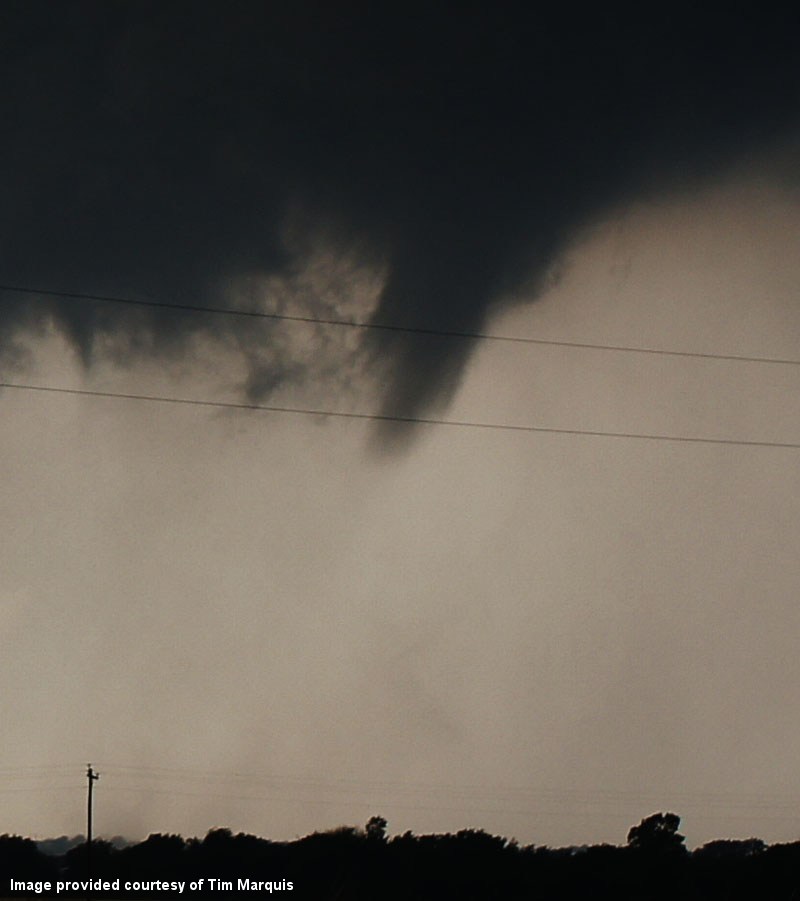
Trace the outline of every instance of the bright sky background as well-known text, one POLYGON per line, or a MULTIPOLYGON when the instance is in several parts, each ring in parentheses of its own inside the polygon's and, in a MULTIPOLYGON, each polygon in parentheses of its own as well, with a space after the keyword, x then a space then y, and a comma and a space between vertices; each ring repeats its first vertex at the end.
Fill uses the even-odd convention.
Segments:
MULTIPOLYGON (((99 769, 94 823, 99 834, 141 838, 153 831, 200 835, 217 825, 281 840, 383 814, 392 833, 480 828, 536 845, 624 841, 629 827, 656 810, 678 812, 690 845, 728 836, 794 841, 800 820, 800 772, 796 766, 800 557, 800 451, 426 426, 403 452, 376 454, 369 423, 5 390, 1 394, 0 678, 4 752, 0 769, 0 830, 42 837, 85 830, 85 763, 99 769)), ((490 322, 491 333, 570 341, 800 360, 800 214, 795 193, 751 168, 696 190, 617 208, 575 241, 537 304, 513 306, 490 322)), ((800 367, 487 342, 477 348, 447 418, 573 429, 800 443, 800 367)), ((180 362, 151 361, 84 371, 59 333, 46 330, 28 340, 33 362, 17 382, 236 401, 242 362, 231 346, 198 343, 180 362)), ((316 379, 273 395, 269 402, 334 409, 377 410, 377 389, 344 333, 287 324, 278 333, 300 355, 319 355, 316 379)), ((293 284, 255 286, 298 294, 311 283, 346 315, 367 315, 382 279, 321 251, 293 284)))

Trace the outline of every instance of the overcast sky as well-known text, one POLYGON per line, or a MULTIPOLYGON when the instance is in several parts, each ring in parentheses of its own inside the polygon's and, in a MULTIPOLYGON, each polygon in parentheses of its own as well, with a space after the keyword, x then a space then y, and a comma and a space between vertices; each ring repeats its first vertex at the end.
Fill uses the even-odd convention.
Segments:
POLYGON ((629 827, 657 809, 679 812, 690 845, 725 836, 796 840, 800 777, 795 764, 800 520, 797 447, 748 446, 747 442, 800 444, 800 213, 797 176, 797 70, 787 22, 733 8, 724 24, 702 14, 601 11, 579 21, 550 12, 533 21, 512 4, 459 10, 347 5, 80 3, 5 4, 1 233, 0 366, 6 384, 555 429, 533 432, 359 420, 3 388, 0 394, 3 540, 0 548, 0 679, 3 728, 0 831, 41 836, 83 831, 86 762, 97 766, 96 827, 101 834, 202 833, 217 825, 280 839, 384 815, 393 834, 476 827, 537 844, 623 842, 629 827), (544 340, 528 344, 181 311, 38 293, 50 291, 544 340), (568 346, 561 342, 686 352, 705 358, 568 346), (585 432, 662 436, 657 440, 578 434, 585 432), (727 444, 661 440, 669 437, 728 439, 727 444))

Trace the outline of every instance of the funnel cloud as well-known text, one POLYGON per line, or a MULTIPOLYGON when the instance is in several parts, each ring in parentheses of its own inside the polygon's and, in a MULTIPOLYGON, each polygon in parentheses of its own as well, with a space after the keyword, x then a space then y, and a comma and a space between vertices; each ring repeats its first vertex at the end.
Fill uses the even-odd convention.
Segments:
MULTIPOLYGON (((230 286, 289 277, 299 269, 301 251, 285 238, 289 221, 298 222, 386 274, 375 304, 365 312, 375 322, 472 333, 525 286, 528 299, 547 281, 562 253, 583 229, 633 198, 681 190, 792 138, 797 125, 797 67, 791 13, 731 4, 722 15, 682 3, 659 9, 608 4, 580 10, 523 4, 333 4, 107 3, 6 3, 3 8, 2 201, 0 284, 213 305, 242 304, 230 286)), ((181 356, 199 333, 238 341, 251 371, 244 387, 251 399, 267 397, 281 383, 303 379, 308 361, 235 317, 207 317, 4 292, 0 293, 0 337, 5 367, 20 365, 25 338, 48 320, 67 336, 87 367, 102 354, 122 361, 153 355, 181 356)), ((444 408, 456 390, 473 345, 469 340, 427 341, 401 333, 373 332, 363 338, 367 356, 382 373, 381 414, 411 417, 444 408)), ((281 306, 265 291, 250 307, 273 310, 281 306)), ((312 313, 328 313, 322 298, 306 299, 312 313)), ((400 426, 383 425, 382 438, 392 440, 400 426)))

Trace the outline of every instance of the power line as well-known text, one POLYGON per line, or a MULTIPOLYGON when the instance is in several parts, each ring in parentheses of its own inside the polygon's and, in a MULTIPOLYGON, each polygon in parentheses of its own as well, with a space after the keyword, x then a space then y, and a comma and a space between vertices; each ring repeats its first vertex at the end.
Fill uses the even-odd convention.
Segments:
POLYGON ((577 429, 458 420, 449 420, 437 418, 337 411, 242 402, 204 400, 160 395, 150 395, 4 382, 0 382, 0 388, 102 398, 109 398, 178 405, 323 417, 334 417, 355 420, 452 427, 456 428, 579 436, 666 442, 786 449, 800 449, 800 443, 757 440, 749 440, 596 430, 577 429))
POLYGON ((31 295, 56 297, 188 312, 352 328, 364 330, 374 330, 467 340, 476 340, 641 354, 687 358, 796 366, 800 366, 800 360, 746 355, 684 351, 627 345, 607 344, 516 336, 500 335, 490 333, 417 327, 392 324, 238 309, 174 303, 163 301, 145 300, 108 295, 98 295, 86 293, 49 290, 4 284, 0 284, 0 290, 31 295))
MULTIPOLYGON (((421 804, 410 797, 359 793, 345 798, 316 797, 304 800, 305 804, 343 808, 366 807, 399 810, 482 813, 527 816, 534 810, 539 814, 564 816, 599 817, 623 811, 628 806, 662 804, 665 796, 654 794, 634 797, 600 798, 590 795, 583 797, 561 796, 557 793, 532 793, 519 797, 494 797, 487 793, 481 796, 449 796, 440 792, 440 796, 427 794, 421 804), (523 808, 511 806, 527 801, 534 805, 523 808)), ((736 820, 746 816, 769 821, 792 820, 797 799, 770 803, 752 803, 745 801, 709 805, 704 796, 694 797, 688 795, 681 797, 672 796, 669 803, 690 810, 700 809, 711 819, 736 820)), ((219 800, 293 805, 298 803, 298 796, 260 792, 241 794, 223 786, 216 792, 115 785, 107 790, 115 793, 219 800)))
MULTIPOLYGON (((340 807, 379 807, 400 810, 466 812, 530 816, 531 806, 521 809, 516 806, 521 802, 535 805, 535 809, 548 815, 597 817, 635 805, 660 805, 668 795, 670 804, 691 810, 701 808, 710 818, 732 820, 754 815, 759 820, 786 820, 797 805, 797 796, 781 794, 729 792, 662 792, 634 790, 555 788, 501 785, 468 785, 317 778, 197 770, 184 768, 108 765, 105 770, 117 774, 108 790, 114 793, 226 800, 238 802, 262 802, 297 804, 299 790, 305 788, 325 793, 306 803, 340 807), (202 778, 218 785, 216 791, 193 791, 144 785, 141 781, 167 774, 171 781, 202 778), (139 785, 119 784, 126 770, 139 785), (349 797, 333 798, 326 793, 342 789, 350 793, 349 797), (238 780, 246 780, 254 786, 251 792, 238 780), (295 794, 286 796, 286 789, 295 794)), ((0 791, 61 790, 75 791, 79 786, 53 786, 22 789, 8 789, 0 791)))
POLYGON ((13 776, 29 774, 42 774, 46 775, 55 771, 72 772, 74 765, 66 764, 39 764, 35 765, 27 765, 12 767, 0 767, 0 779, 9 775, 13 776))
MULTIPOLYGON (((694 804, 710 807, 747 807, 753 809, 796 808, 800 797, 794 794, 761 792, 721 791, 656 791, 644 789, 598 789, 553 787, 541 788, 531 785, 509 784, 471 784, 374 780, 267 773, 212 770, 178 767, 106 764, 103 769, 114 776, 115 790, 124 791, 139 790, 124 784, 126 779, 136 781, 167 779, 171 782, 201 782, 220 785, 220 790, 227 790, 228 785, 245 781, 253 785, 265 785, 283 790, 310 789, 321 791, 343 791, 362 794, 380 792, 410 795, 422 794, 426 796, 447 795, 453 798, 503 800, 523 797, 538 801, 553 801, 576 804, 606 804, 661 803, 667 793, 672 803, 690 806, 694 804)), ((151 790, 155 793, 173 793, 159 788, 151 790)))
MULTIPOLYGON (((524 798, 534 800, 576 804, 617 805, 640 803, 661 804, 666 792, 637 789, 538 788, 530 785, 488 784, 483 785, 424 782, 332 778, 274 774, 219 771, 204 771, 186 768, 109 765, 104 769, 115 774, 115 784, 124 783, 119 790, 130 791, 137 790, 124 785, 125 778, 135 781, 167 779, 171 782, 194 782, 199 779, 206 784, 218 784, 221 790, 231 783, 240 784, 244 781, 253 785, 265 785, 282 790, 310 789, 327 792, 373 793, 380 792, 413 796, 419 794, 429 797, 441 795, 464 799, 503 800, 524 798)), ((709 807, 747 807, 752 809, 797 808, 798 796, 779 793, 721 791, 717 792, 668 791, 672 803, 690 806, 694 804, 709 807)), ((151 791, 162 793, 160 788, 151 791)))
MULTIPOLYGON (((665 792, 633 790, 556 788, 539 788, 532 786, 488 785, 469 785, 316 778, 239 773, 207 772, 176 768, 111 766, 105 768, 116 775, 109 791, 197 797, 224 797, 241 800, 275 800, 295 803, 298 795, 288 798, 262 793, 231 796, 231 785, 245 780, 254 787, 266 785, 277 791, 308 789, 324 792, 345 791, 357 796, 373 798, 379 791, 393 798, 422 795, 431 800, 444 796, 448 803, 463 802, 483 804, 489 802, 505 803, 522 799, 538 804, 583 805, 606 807, 636 804, 659 804, 669 795, 670 803, 687 807, 700 806, 707 809, 789 810, 796 808, 799 799, 796 795, 756 792, 665 792), (141 784, 154 776, 170 773, 170 781, 187 781, 187 777, 174 774, 187 773, 189 782, 199 777, 208 780, 206 784, 217 785, 219 794, 149 786, 141 784), (136 785, 125 784, 125 770, 137 771, 133 778, 136 785)), ((78 785, 51 785, 1 790, 9 792, 57 789, 80 789, 78 785)), ((347 798, 320 797, 314 803, 343 804, 349 802, 347 798)))

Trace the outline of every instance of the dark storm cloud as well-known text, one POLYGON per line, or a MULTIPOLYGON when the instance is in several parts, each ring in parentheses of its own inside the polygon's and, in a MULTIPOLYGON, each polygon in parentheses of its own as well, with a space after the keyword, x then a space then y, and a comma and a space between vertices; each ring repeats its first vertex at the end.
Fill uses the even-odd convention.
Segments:
MULTIPOLYGON (((542 280, 575 230, 642 191, 664 190, 713 173, 744 154, 791 134, 797 122, 798 81, 792 13, 734 3, 719 14, 688 6, 570 8, 557 13, 535 4, 441 4, 263 3, 5 3, 2 10, 2 197, 0 282, 220 305, 220 288, 231 279, 290 271, 292 262, 282 237, 288 211, 299 209, 389 268, 375 321, 463 331, 479 330, 500 294, 542 280)), ((195 331, 239 330, 240 321, 151 313, 3 293, 1 334, 9 353, 19 332, 34 326, 45 308, 90 363, 100 340, 117 355, 177 351, 195 331)), ((472 344, 467 341, 427 341, 397 333, 376 333, 368 347, 386 371, 383 412, 412 416, 446 400, 457 385, 472 344)), ((252 394, 296 375, 296 360, 265 368, 263 358, 250 381, 252 394)))

